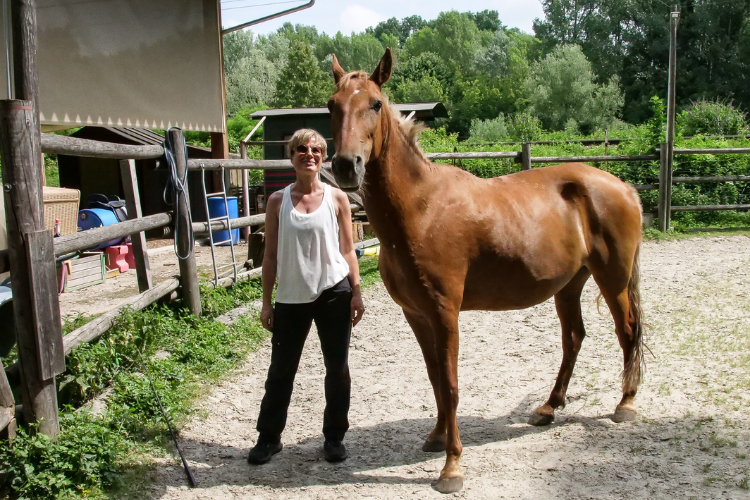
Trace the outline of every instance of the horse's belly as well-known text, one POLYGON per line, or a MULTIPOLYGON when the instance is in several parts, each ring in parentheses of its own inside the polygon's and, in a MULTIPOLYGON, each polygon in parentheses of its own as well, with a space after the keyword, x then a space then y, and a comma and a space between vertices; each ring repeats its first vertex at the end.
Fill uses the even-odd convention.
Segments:
POLYGON ((558 262, 556 267, 549 269, 544 273, 535 273, 535 269, 520 263, 508 265, 488 265, 478 268, 470 269, 465 282, 462 310, 511 310, 527 308, 541 303, 549 299, 559 291, 574 277, 581 267, 581 261, 577 259, 572 259, 566 262, 558 262))

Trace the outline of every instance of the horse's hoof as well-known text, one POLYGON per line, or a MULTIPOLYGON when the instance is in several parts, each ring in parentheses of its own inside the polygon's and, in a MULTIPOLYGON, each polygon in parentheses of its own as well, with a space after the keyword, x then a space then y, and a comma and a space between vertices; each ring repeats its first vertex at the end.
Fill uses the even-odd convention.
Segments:
POLYGON ((545 426, 551 424, 554 420, 554 414, 548 415, 550 414, 545 414, 533 413, 528 420, 528 424, 534 426, 545 426))
POLYGON ((433 453, 444 452, 446 449, 446 443, 447 441, 445 436, 438 438, 434 438, 430 436, 425 441, 422 447, 422 451, 427 452, 433 453))
POLYGON ((618 423, 633 421, 636 419, 637 412, 635 407, 629 405, 625 406, 623 405, 618 405, 612 419, 613 422, 618 423))
POLYGON ((460 491, 463 487, 463 475, 458 476, 440 477, 433 486, 439 492, 445 494, 454 493, 460 491))

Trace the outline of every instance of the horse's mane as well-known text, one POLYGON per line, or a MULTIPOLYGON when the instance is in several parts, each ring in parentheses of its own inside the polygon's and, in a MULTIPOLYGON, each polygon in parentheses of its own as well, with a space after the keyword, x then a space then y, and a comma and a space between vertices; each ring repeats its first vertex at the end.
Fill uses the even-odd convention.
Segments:
POLYGON ((422 131, 426 130, 427 127, 421 122, 417 122, 412 118, 407 119, 394 105, 389 105, 391 115, 395 117, 398 124, 398 129, 407 145, 412 149, 412 151, 425 161, 429 162, 419 144, 419 136, 422 131))

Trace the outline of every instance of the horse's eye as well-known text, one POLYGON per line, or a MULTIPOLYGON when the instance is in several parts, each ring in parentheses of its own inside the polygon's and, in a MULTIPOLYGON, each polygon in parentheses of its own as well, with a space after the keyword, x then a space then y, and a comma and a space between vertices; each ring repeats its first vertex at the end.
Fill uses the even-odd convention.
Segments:
POLYGON ((381 110, 382 106, 382 101, 376 101, 373 105, 372 109, 373 108, 375 112, 379 112, 381 110))
POLYGON ((332 111, 333 105, 333 100, 329 100, 327 104, 327 107, 329 111, 332 111))

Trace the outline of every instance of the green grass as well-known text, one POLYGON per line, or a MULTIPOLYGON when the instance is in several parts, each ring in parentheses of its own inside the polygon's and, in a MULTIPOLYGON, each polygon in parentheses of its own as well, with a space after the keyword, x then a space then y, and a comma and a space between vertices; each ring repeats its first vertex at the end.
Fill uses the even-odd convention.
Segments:
MULTIPOLYGON (((259 280, 239 282, 229 289, 202 286, 201 295, 204 317, 197 319, 179 308, 180 304, 153 306, 138 312, 125 311, 105 334, 95 342, 78 347, 66 360, 66 371, 58 377, 59 402, 64 405, 60 412, 61 435, 55 440, 35 432, 34 426, 21 430, 11 446, 6 442, 0 442, 0 498, 106 498, 125 484, 129 490, 143 488, 148 481, 145 477, 157 457, 172 456, 171 440, 141 362, 141 352, 172 425, 178 429, 195 414, 194 401, 218 382, 227 378, 268 335, 255 317, 242 317, 229 327, 214 320, 217 316, 261 297, 262 291, 259 280), (107 392, 107 408, 98 416, 85 409, 86 403, 107 392)), ((375 258, 364 258, 359 262, 363 289, 381 280, 375 258)), ((90 316, 79 315, 65 318, 64 332, 68 333, 94 318, 90 316)))

